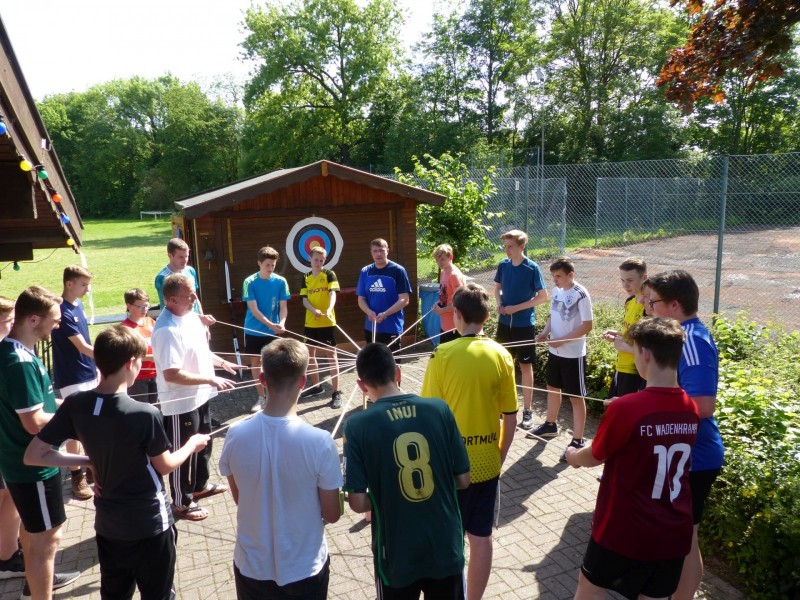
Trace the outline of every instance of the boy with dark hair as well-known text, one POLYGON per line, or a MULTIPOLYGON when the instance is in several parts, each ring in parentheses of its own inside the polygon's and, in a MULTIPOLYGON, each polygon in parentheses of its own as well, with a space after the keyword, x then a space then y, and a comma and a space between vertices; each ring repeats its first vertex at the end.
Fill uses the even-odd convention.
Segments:
POLYGON ((150 307, 148 294, 139 288, 133 288, 125 292, 124 299, 128 316, 121 324, 136 331, 144 338, 147 344, 147 355, 142 362, 142 366, 134 384, 129 388, 128 393, 137 400, 153 404, 157 402, 156 370, 152 355, 151 339, 155 321, 147 314, 150 307))
POLYGON ((47 339, 61 321, 61 298, 40 286, 31 286, 21 293, 15 304, 15 319, 8 336, 0 342, 0 472, 21 519, 22 527, 19 531, 24 554, 27 579, 23 591, 23 598, 51 598, 52 590, 68 585, 80 575, 76 572, 54 574, 55 554, 61 538, 61 525, 66 521, 60 471, 55 468, 26 467, 23 457, 30 441, 52 417, 56 410, 56 403, 52 385, 46 370, 33 349, 36 343, 47 339))
POLYGON ((464 276, 460 269, 453 263, 453 248, 448 244, 440 244, 433 252, 433 256, 440 270, 440 289, 438 301, 433 307, 433 312, 441 317, 441 333, 439 337, 439 343, 445 343, 457 338, 459 334, 455 329, 453 318, 453 297, 456 291, 465 284, 464 276))
POLYGON ((59 466, 80 465, 93 468, 103 494, 95 498, 95 529, 101 573, 101 596, 105 598, 130 598, 136 587, 143 597, 167 600, 174 595, 173 580, 176 557, 176 533, 162 477, 180 466, 190 455, 206 446, 210 436, 203 434, 193 435, 179 451, 172 452, 157 408, 130 398, 125 391, 135 380, 148 347, 143 338, 130 328, 118 324, 101 332, 95 342, 101 381, 94 390, 76 393, 67 398, 50 421, 31 442, 25 454, 25 464, 59 466), (88 456, 60 452, 54 449, 67 439, 80 439, 88 456))
POLYGON ((463 527, 470 543, 470 558, 467 573, 467 591, 469 600, 479 600, 485 591, 491 570, 492 558, 492 526, 500 472, 515 433, 518 408, 513 359, 507 350, 483 334, 483 326, 489 317, 489 295, 482 286, 470 283, 458 289, 453 299, 455 324, 461 338, 438 346, 428 363, 422 388, 421 396, 442 398, 450 406, 467 447, 471 468, 471 481, 468 488, 458 492, 463 527))
MULTIPOLYGON (((555 286, 552 291, 550 316, 541 333, 535 337, 537 342, 548 341, 547 387, 548 391, 546 422, 531 432, 528 437, 553 438, 559 433, 556 423, 562 400, 562 394, 568 395, 573 409, 573 438, 568 447, 582 448, 585 444, 583 438, 586 416, 586 407, 585 403, 586 337, 593 327, 592 303, 588 291, 574 280, 575 270, 572 261, 567 257, 559 257, 551 263, 550 270, 555 286)), ((560 460, 565 461, 566 449, 560 460)))
POLYGON ((340 517, 339 489, 342 484, 342 476, 336 444, 329 433, 306 424, 297 414, 297 403, 300 392, 305 387, 308 352, 304 345, 294 339, 279 339, 263 348, 260 380, 267 389, 269 399, 262 412, 231 427, 227 434, 219 464, 221 474, 227 477, 234 500, 238 506, 234 570, 237 598, 244 600, 293 597, 320 600, 327 597, 330 563, 324 532, 324 523, 335 523, 340 517))
POLYGON ((613 375, 608 397, 612 398, 635 392, 644 388, 645 382, 638 372, 634 363, 631 344, 627 337, 627 330, 645 314, 642 285, 647 278, 647 269, 645 261, 641 258, 635 257, 629 257, 619 266, 620 278, 624 290, 629 295, 624 304, 624 316, 621 330, 608 330, 603 333, 603 339, 613 344, 618 353, 615 371, 613 375))
POLYGON ((466 489, 470 480, 470 465, 465 446, 451 411, 442 400, 403 393, 397 385, 399 372, 391 350, 383 344, 368 344, 359 351, 356 360, 359 387, 375 403, 366 411, 352 415, 344 425, 345 491, 349 492, 349 507, 360 513, 372 510, 376 517, 372 522, 372 545, 378 598, 418 599, 423 592, 426 598, 464 598, 463 563, 463 534, 455 489, 466 489))
POLYGON ((546 302, 548 297, 541 271, 538 265, 526 256, 525 252, 528 236, 521 230, 511 230, 501 235, 507 258, 500 262, 494 279, 498 318, 496 340, 503 345, 509 345, 508 350, 518 363, 520 368, 523 403, 523 416, 521 427, 527 430, 533 426, 531 406, 534 382, 533 365, 536 358, 534 340, 535 334, 535 307, 546 302))
POLYGON ((657 274, 649 278, 646 284, 648 292, 647 306, 654 316, 675 318, 685 330, 686 338, 678 370, 678 383, 699 408, 700 423, 696 442, 693 447, 691 457, 691 470, 689 477, 692 490, 692 505, 694 526, 691 550, 685 562, 679 586, 673 598, 677 600, 690 600, 694 595, 702 579, 703 565, 698 539, 698 532, 706 500, 724 462, 724 448, 717 423, 714 417, 718 380, 718 352, 711 334, 698 317, 699 289, 693 277, 685 270, 675 270, 657 274))
MULTIPOLYGON (((87 269, 77 265, 70 265, 63 270, 63 285, 60 326, 51 333, 53 356, 54 385, 60 395, 59 403, 73 393, 92 389, 98 384, 94 353, 90 338, 88 324, 81 299, 88 292, 93 276, 87 269)), ((73 495, 77 500, 89 500, 93 495, 84 469, 71 470, 71 479, 73 495)), ((71 440, 67 444, 67 451, 76 454, 81 451, 77 441, 71 440)))
POLYGON ((274 273, 280 254, 274 249, 266 245, 258 251, 257 260, 259 271, 247 277, 242 284, 242 295, 246 305, 246 314, 244 322, 245 332, 245 352, 249 354, 253 377, 257 382, 258 400, 251 409, 252 413, 260 410, 266 399, 265 389, 258 376, 261 364, 261 352, 263 348, 285 332, 284 326, 288 313, 289 288, 286 279, 274 273))
POLYGON ((312 386, 300 394, 301 399, 322 393, 322 388, 319 384, 320 378, 319 371, 328 369, 320 369, 316 359, 317 351, 330 363, 332 391, 331 408, 338 409, 342 404, 342 394, 339 390, 339 371, 335 337, 336 319, 334 310, 336 295, 340 288, 335 272, 323 267, 327 256, 327 250, 321 246, 315 246, 310 251, 310 259, 312 270, 304 275, 303 286, 300 292, 303 304, 306 309, 304 334, 309 349, 312 386))
POLYGON ((669 598, 677 589, 684 560, 690 549, 692 537, 692 502, 688 471, 691 450, 697 435, 699 418, 696 406, 678 385, 677 370, 683 348, 684 332, 673 319, 645 318, 631 326, 627 333, 633 342, 636 365, 648 383, 645 390, 623 396, 609 405, 598 429, 595 439, 587 448, 567 448, 566 459, 574 467, 591 467, 605 463, 592 526, 592 534, 580 571, 576 599, 585 600, 604 597, 607 588, 630 598, 669 598))
POLYGON ((392 346, 396 354, 400 350, 402 341, 397 339, 403 331, 404 319, 403 309, 409 304, 411 288, 408 276, 404 267, 388 259, 390 249, 385 239, 378 238, 371 241, 371 254, 374 262, 364 267, 360 272, 357 287, 358 307, 366 314, 364 330, 365 341, 369 343, 375 341, 392 346))

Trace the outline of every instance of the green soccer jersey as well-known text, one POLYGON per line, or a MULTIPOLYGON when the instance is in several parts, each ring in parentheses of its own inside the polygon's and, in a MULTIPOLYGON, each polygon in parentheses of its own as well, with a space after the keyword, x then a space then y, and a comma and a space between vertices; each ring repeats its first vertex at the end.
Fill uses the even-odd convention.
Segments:
POLYGON ((21 414, 42 408, 47 413, 55 413, 56 409, 55 396, 50 378, 42 363, 31 350, 16 340, 7 338, 0 343, 0 471, 5 481, 13 483, 31 483, 45 480, 57 474, 59 468, 26 466, 23 463, 23 456, 33 436, 26 431, 20 419, 21 414))
POLYGON ((381 399, 367 410, 349 417, 344 426, 345 491, 358 493, 368 492, 372 505, 372 547, 377 573, 385 585, 395 588, 403 587, 423 578, 439 579, 460 573, 464 565, 462 525, 455 488, 454 476, 469 472, 470 464, 464 444, 451 411, 442 400, 404 394, 381 399))

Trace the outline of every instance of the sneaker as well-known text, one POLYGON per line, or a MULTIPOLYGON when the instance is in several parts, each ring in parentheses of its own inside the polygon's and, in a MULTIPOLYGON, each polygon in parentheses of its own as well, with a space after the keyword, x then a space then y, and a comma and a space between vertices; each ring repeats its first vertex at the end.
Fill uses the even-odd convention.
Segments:
POLYGON ((302 392, 298 398, 303 399, 322 394, 324 390, 320 384, 311 387, 302 392))
POLYGON ((523 416, 521 424, 521 428, 525 430, 529 430, 533 427, 532 412, 530 409, 523 409, 523 416))
POLYGON ((338 409, 342 407, 342 392, 337 390, 332 393, 332 398, 331 407, 334 409, 338 409))
POLYGON ((255 404, 251 407, 250 412, 253 413, 257 413, 261 411, 263 409, 266 399, 265 397, 259 396, 255 404))
POLYGON ((89 485, 88 485, 85 472, 80 471, 76 472, 72 472, 72 486, 73 496, 75 499, 84 501, 91 499, 94 495, 94 493, 89 485))
MULTIPOLYGON (((80 576, 80 572, 76 571, 71 572, 55 573, 53 579, 53 590, 59 589, 68 585, 76 580, 80 576)), ((21 597, 21 600, 31 600, 31 592, 26 579, 21 597)))
POLYGON ((532 431, 528 433, 526 437, 531 439, 536 438, 553 438, 557 436, 558 432, 558 426, 554 423, 550 423, 546 422, 541 425, 532 431))
POLYGON ((560 462, 567 462, 566 456, 567 448, 574 447, 572 448, 580 449, 585 447, 585 443, 584 439, 578 440, 573 439, 567 447, 562 454, 560 458, 560 462))
POLYGON ((25 568, 24 559, 22 551, 18 549, 8 560, 0 560, 0 579, 8 579, 16 577, 24 577, 25 573, 25 568))

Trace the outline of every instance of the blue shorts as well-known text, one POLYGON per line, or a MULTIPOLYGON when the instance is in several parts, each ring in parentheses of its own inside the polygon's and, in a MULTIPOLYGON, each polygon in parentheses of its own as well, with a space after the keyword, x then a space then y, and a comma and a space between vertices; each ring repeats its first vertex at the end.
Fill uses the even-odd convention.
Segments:
POLYGON ((494 519, 495 507, 497 497, 499 476, 487 481, 470 484, 466 489, 457 491, 457 495, 462 519, 462 527, 465 532, 478 537, 491 537, 494 519))

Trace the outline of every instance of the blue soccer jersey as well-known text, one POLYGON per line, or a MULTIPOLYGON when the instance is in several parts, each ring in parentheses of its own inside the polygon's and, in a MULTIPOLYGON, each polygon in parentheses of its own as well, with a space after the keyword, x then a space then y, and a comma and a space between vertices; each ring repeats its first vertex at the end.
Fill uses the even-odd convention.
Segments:
MULTIPOLYGON (((411 286, 405 268, 389 260, 386 267, 379 269, 373 263, 365 267, 360 272, 357 288, 357 296, 365 297, 369 306, 376 314, 384 312, 397 302, 400 293, 411 293, 411 286)), ((403 309, 388 316, 381 322, 377 324, 377 333, 383 333, 395 335, 402 333, 404 324, 403 309)), ((365 330, 372 331, 373 323, 367 318, 365 322, 365 330)))
MULTIPOLYGON (((698 318, 693 318, 681 323, 686 335, 682 356, 678 369, 678 383, 690 397, 709 396, 716 396, 718 380, 718 352, 710 332, 698 318)), ((692 470, 697 471, 718 469, 722 467, 724 459, 724 448, 716 419, 712 416, 700 420, 697 438, 692 453, 692 470)))
MULTIPOLYGON (((279 322, 280 301, 289 301, 290 295, 287 281, 282 277, 273 273, 268 280, 261 278, 258 272, 246 278, 242 286, 243 300, 247 302, 254 300, 262 314, 273 323, 279 322)), ((246 334, 254 336, 276 335, 274 331, 262 322, 255 318, 248 305, 244 325, 247 329, 246 334)))

